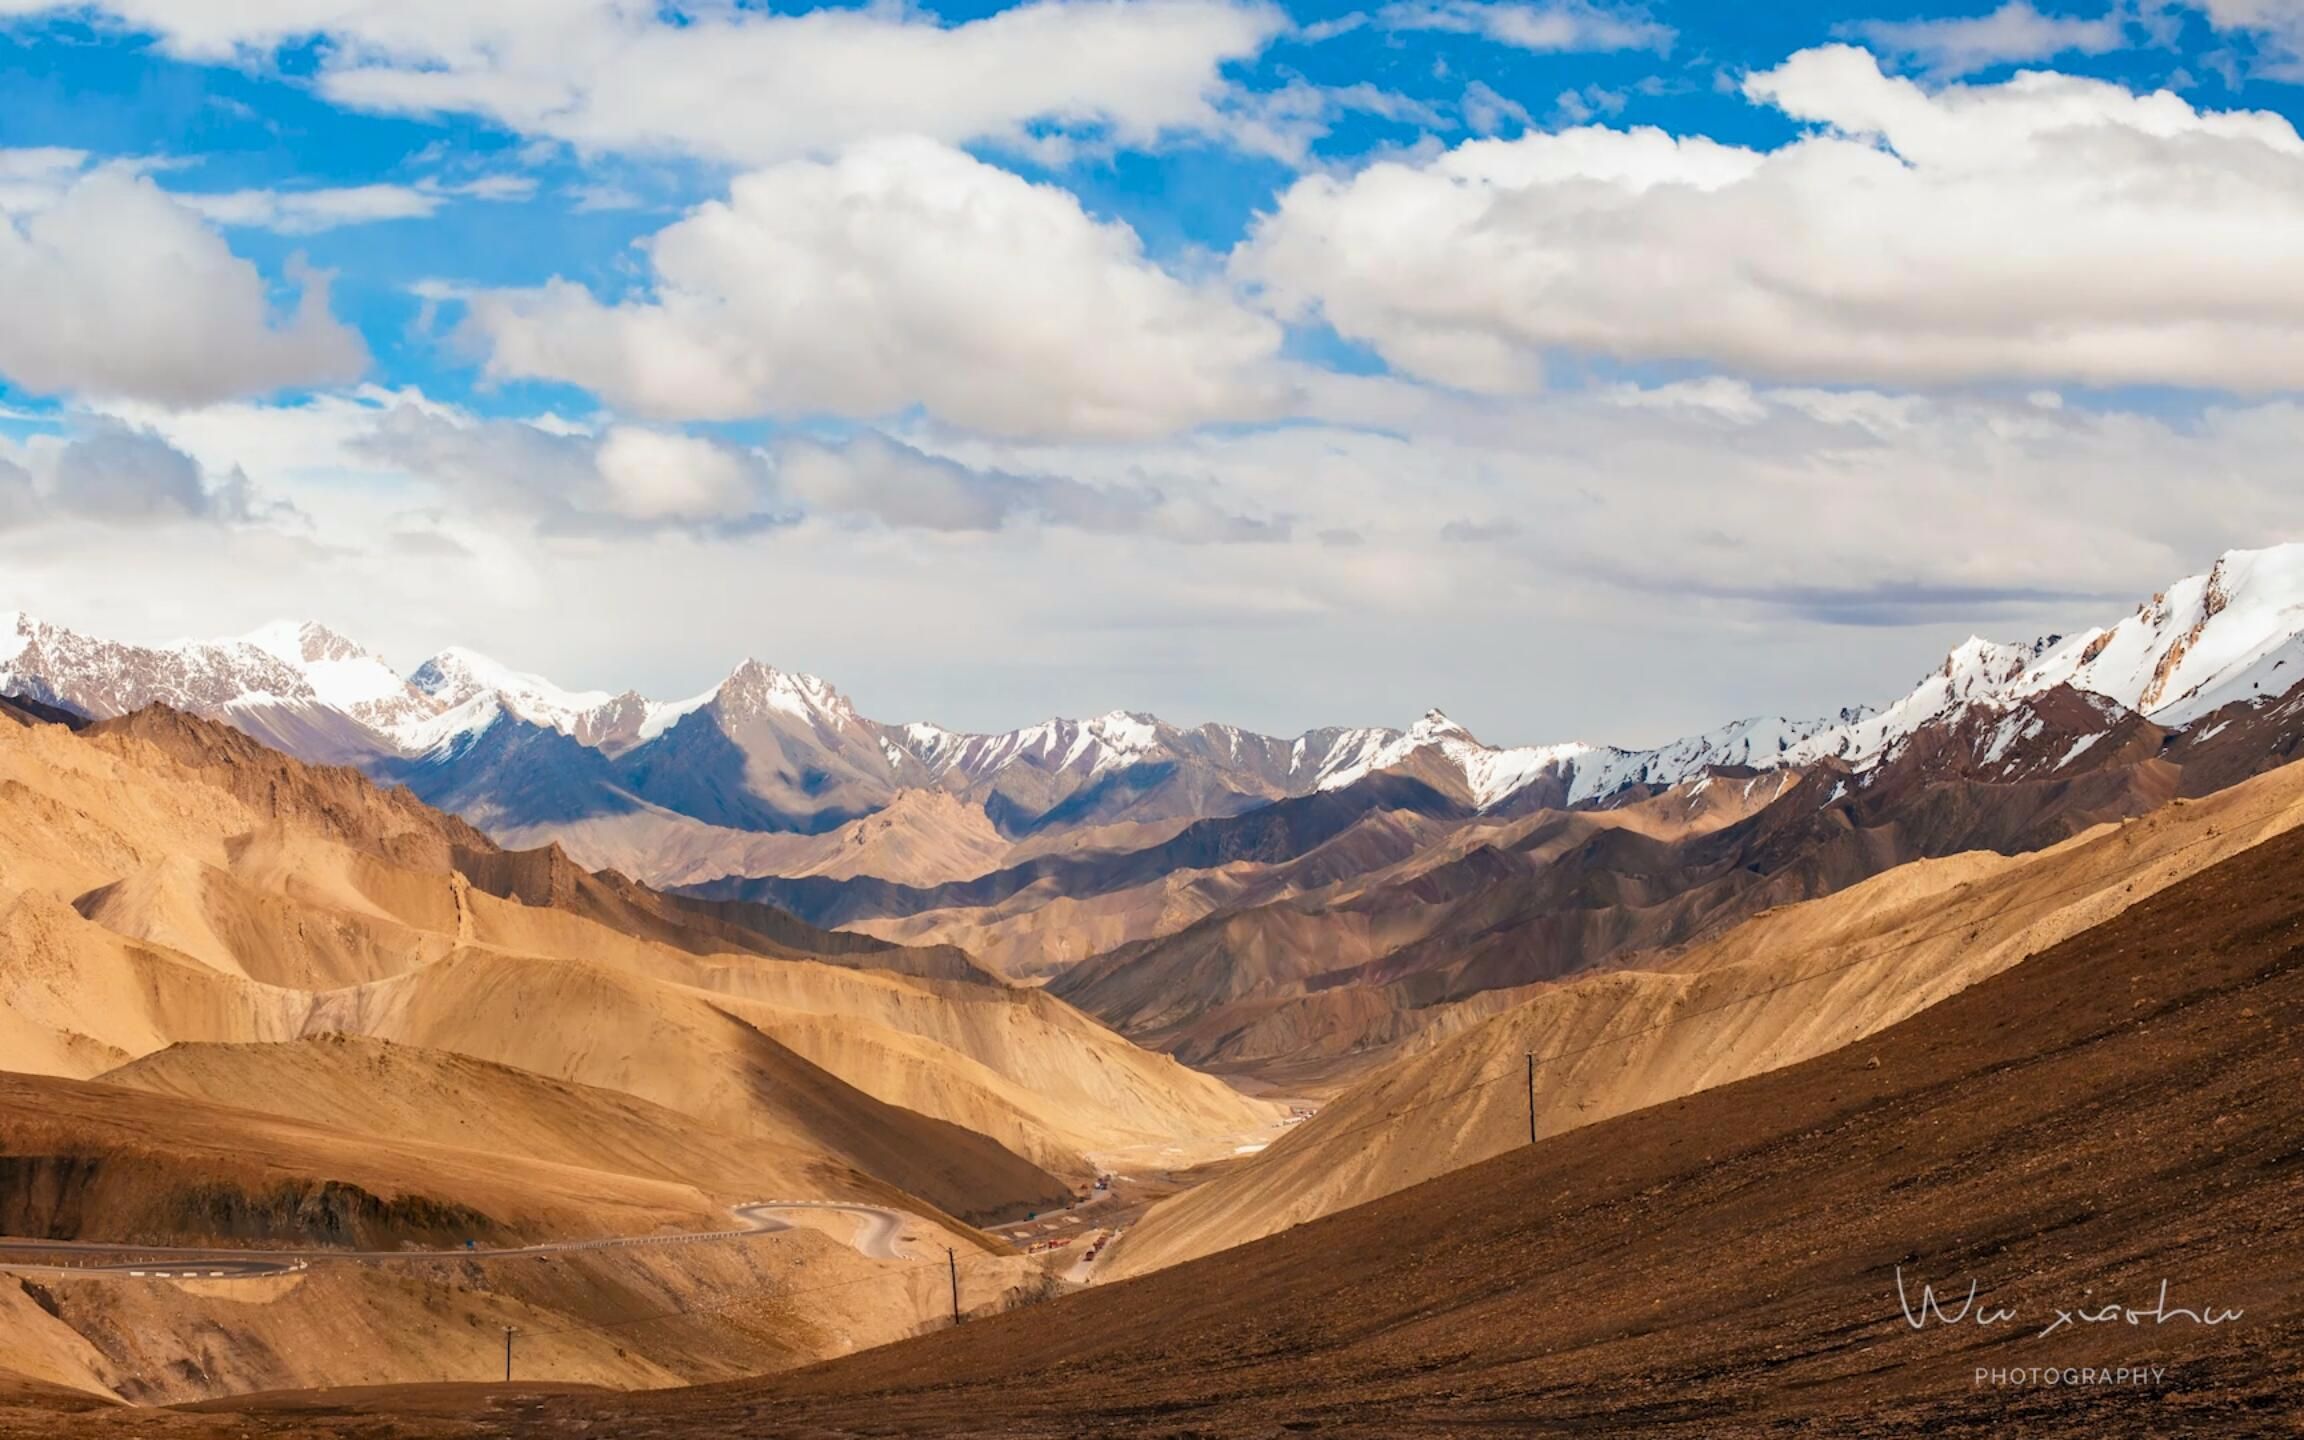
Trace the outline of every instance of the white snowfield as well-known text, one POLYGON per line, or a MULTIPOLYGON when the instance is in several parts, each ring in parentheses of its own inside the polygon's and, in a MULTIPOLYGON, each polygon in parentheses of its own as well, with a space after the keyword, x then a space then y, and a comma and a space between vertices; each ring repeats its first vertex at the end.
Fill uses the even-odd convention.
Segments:
MULTIPOLYGON (((1507 749, 1486 747, 1436 711, 1364 762, 1323 777, 1322 788, 1337 788, 1429 748, 1461 771, 1477 806, 1492 808, 1547 775, 1562 778, 1571 804, 1606 797, 1636 783, 1668 787, 1722 764, 1768 769, 1836 758, 1861 771, 1895 756, 1903 742, 1928 722, 1971 707, 2002 711, 2063 684, 2102 698, 2168 728, 2181 728, 2236 701, 2270 700, 2304 681, 2304 543, 2224 554, 2208 572, 2180 580, 2110 628, 2012 646, 1971 637, 1910 692, 1881 710, 1857 709, 1823 720, 1749 719, 1645 751, 1575 744, 1507 749)), ((1996 759, 2038 727, 2036 721, 2016 713, 1994 734, 1985 759, 1996 759)), ((2101 734, 2082 736, 2058 762, 2059 768, 2080 758, 2101 734)))
MULTIPOLYGON (((106 717, 158 701, 230 721, 310 758, 455 755, 510 715, 613 753, 658 738, 685 717, 710 707, 725 725, 763 724, 881 768, 900 785, 987 781, 1014 764, 1091 778, 1135 764, 1185 755, 1263 765, 1265 774, 1331 791, 1421 755, 1456 771, 1477 808, 1499 807, 1538 782, 1557 782, 1569 804, 1606 799, 1632 785, 1673 786, 1723 764, 1767 770, 1835 758, 1861 770, 1891 757, 1924 724, 1970 706, 1999 712, 2064 683, 2176 729, 2234 702, 2280 696, 2304 678, 2304 543, 2224 554, 2208 571, 2179 581, 2112 626, 2020 645, 1970 638, 1908 693, 1878 711, 1864 706, 1819 719, 1748 718, 1646 750, 1582 743, 1493 748, 1433 709, 1407 730, 1332 727, 1287 741, 1217 724, 1187 729, 1123 710, 1084 720, 1056 719, 998 734, 957 733, 929 724, 884 725, 860 718, 846 697, 824 680, 747 661, 712 691, 664 702, 630 692, 572 691, 464 648, 445 650, 404 678, 384 661, 320 624, 282 622, 237 639, 147 647, 112 644, 16 614, 0 614, 0 689, 106 717)), ((1994 741, 2003 750, 2024 738, 2021 719, 1994 741)), ((2094 736, 2079 740, 2060 763, 2082 757, 2094 736)))

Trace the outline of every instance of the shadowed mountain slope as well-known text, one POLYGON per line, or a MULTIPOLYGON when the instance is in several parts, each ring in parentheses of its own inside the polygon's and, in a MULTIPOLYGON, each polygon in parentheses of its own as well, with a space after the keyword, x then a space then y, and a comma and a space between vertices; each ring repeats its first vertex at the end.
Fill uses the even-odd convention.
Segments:
MULTIPOLYGON (((2291 832, 2237 856, 1856 1045, 1765 1075, 1544 1140, 1379 1201, 1205 1260, 767 1381, 631 1396, 529 1395, 511 1412, 448 1391, 309 1398, 292 1408, 171 1417, 166 1435, 517 1437, 591 1430, 636 1438, 1088 1435, 1408 1437, 1559 1432, 1683 1436, 2145 1435, 2282 1433, 2304 1347, 2304 1300, 2289 1281, 2304 1253, 2304 1093, 2293 1035, 2304 1019, 2304 837, 2291 832), (2009 1322, 1910 1326, 1898 1305, 1898 1278, 1961 1298, 1970 1279, 2009 1322), (2081 1367, 2156 1370, 2157 1383, 2002 1387, 1977 1382, 1977 1370, 2081 1367), (2138 1309, 2142 1323, 2054 1325, 2058 1310, 2112 1303, 2138 1309), (2212 1307, 2240 1315, 2213 1328, 2184 1319, 2212 1307)), ((0 1434, 124 1434, 147 1419, 19 1409, 0 1434)))
POLYGON ((1518 834, 1435 865, 1209 918, 1171 935, 1124 947, 1058 975, 1050 988, 1132 1036, 1191 1062, 1235 1070, 1380 1048, 1421 1027, 1410 1017, 1487 992, 1553 980, 1626 954, 1692 944, 1764 909, 1827 895, 1914 860, 1980 850, 2016 855, 2054 844, 2099 823, 2147 814, 2178 795, 2205 793, 2285 763, 2295 749, 2304 689, 2267 706, 2243 705, 2185 732, 2169 733, 2110 702, 2059 686, 2004 709, 1976 709, 1919 729, 1895 757, 1860 774, 1826 761, 1791 782, 1715 777, 1706 784, 1771 784, 1779 793, 1759 810, 1722 827, 1676 836, 1540 815, 1518 834))
POLYGON ((2287 766, 2200 801, 2174 803, 2136 820, 2099 827, 2047 850, 2011 857, 1982 851, 1907 864, 1821 899, 1768 911, 1686 950, 1639 954, 1555 984, 1482 996, 1519 1002, 1484 1019, 1475 1012, 1371 1075, 1255 1157, 1152 1209, 1110 1260, 1113 1274, 1142 1273, 1360 1204, 1526 1142, 1529 1104, 1522 1077, 1525 1056, 1551 1057, 1534 1104, 1539 1131, 1550 1135, 1796 1062, 1858 1040, 2304 821, 2304 767, 2287 766))
POLYGON ((346 770, 303 765, 217 723, 155 708, 73 733, 59 726, 0 727, 0 977, 10 998, 0 1028, 9 1067, 87 1079, 181 1042, 247 1047, 340 1032, 468 1057, 677 1109, 705 1127, 792 1149, 920 1197, 923 1207, 973 1218, 1045 1206, 1093 1171, 1088 1149, 1252 1131, 1274 1113, 1216 1081, 1134 1047, 1050 996, 998 983, 951 948, 912 948, 820 930, 761 905, 668 898, 617 875, 586 873, 559 851, 503 852, 467 824, 346 770))

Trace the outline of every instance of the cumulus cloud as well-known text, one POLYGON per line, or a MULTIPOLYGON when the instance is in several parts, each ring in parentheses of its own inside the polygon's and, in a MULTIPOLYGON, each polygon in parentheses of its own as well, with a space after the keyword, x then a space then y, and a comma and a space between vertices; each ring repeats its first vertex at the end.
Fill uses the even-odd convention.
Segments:
POLYGON ((1350 176, 1300 179, 1234 256, 1234 272, 1292 319, 1321 318, 1408 372, 1455 387, 1502 393, 1540 384, 1543 352, 1560 347, 1635 360, 1696 360, 1759 376, 1921 385, 1995 378, 2273 390, 2304 384, 2304 279, 2292 259, 2304 245, 2304 139, 2273 113, 2199 111, 2175 96, 2052 73, 2023 73, 2002 84, 1932 88, 1884 75, 1870 53, 1839 45, 1802 52, 1744 82, 1746 96, 1814 129, 1778 150, 1760 151, 1652 130, 1588 128, 1466 143, 1426 161, 1378 163, 1350 176))
POLYGON ((86 169, 90 158, 86 152, 73 148, 45 146, 41 147, 0 148, 0 216, 30 212, 52 205, 86 169))
POLYGON ((1287 540, 1289 521, 1230 513, 1205 494, 1173 494, 1136 476, 1111 484, 1091 485, 1059 475, 979 469, 921 451, 877 434, 865 434, 836 447, 795 439, 777 448, 777 477, 783 493, 815 510, 836 515, 866 516, 891 526, 954 532, 990 532, 1023 520, 1105 534, 1141 535, 1189 543, 1287 540))
POLYGON ((352 457, 439 489, 447 501, 470 509, 531 520, 548 533, 616 538, 668 527, 712 534, 738 533, 778 522, 766 467, 752 451, 703 437, 631 426, 612 426, 602 434, 511 419, 483 419, 446 406, 399 400, 368 413, 344 447, 352 457))
POLYGON ((0 530, 34 522, 41 514, 40 498, 30 472, 23 466, 0 456, 0 530))
POLYGON ((107 428, 67 444, 57 457, 53 483, 55 500, 68 511, 88 517, 129 522, 192 518, 243 509, 237 495, 221 500, 210 494, 196 461, 153 435, 117 428, 107 428))
MULTIPOLYGON (((497 527, 586 540, 631 540, 670 531, 726 540, 819 517, 855 526, 966 536, 1040 526, 1192 544, 1287 540, 1292 518, 1226 494, 1219 480, 1193 467, 1139 468, 1091 485, 1050 470, 979 464, 867 429, 836 440, 789 434, 755 447, 670 428, 611 422, 595 427, 546 414, 523 419, 485 417, 416 393, 369 387, 352 394, 314 396, 293 405, 238 404, 174 413, 121 406, 116 427, 147 427, 209 468, 250 471, 272 488, 298 489, 325 509, 346 495, 366 495, 391 508, 382 526, 417 530, 451 515, 497 527)), ((379 516, 368 509, 352 524, 376 527, 379 516)))
POLYGON ((412 661, 448 642, 475 643, 574 683, 692 694, 742 652, 836 676, 869 712, 984 725, 1124 706, 1271 726, 1400 721, 1432 702, 1497 740, 1658 740, 1743 713, 1821 710, 1893 696, 1972 630, 2009 638, 2103 622, 2226 547, 2302 538, 2293 500, 2304 408, 2290 401, 2221 404, 2176 417, 2019 396, 1783 387, 1720 379, 1484 400, 1364 377, 1313 398, 1318 414, 1289 426, 1206 431, 1141 442, 1002 441, 935 430, 768 444, 739 524, 626 517, 713 509, 714 487, 616 493, 597 456, 613 429, 490 421, 402 393, 159 415, 161 434, 217 476, 244 462, 255 484, 312 515, 317 549, 300 559, 266 526, 219 526, 197 546, 169 527, 71 525, 0 531, 0 607, 122 616, 120 633, 231 633, 283 608, 364 618, 359 637, 412 661), (1496 665, 1497 635, 1522 636, 1542 663, 1496 665), (1625 684, 1630 654, 1675 684, 1625 684), (1256 531, 1268 544, 1175 543, 1256 531))
POLYGON ((107 168, 79 177, 52 202, 20 218, 0 215, 0 375, 29 391, 136 398, 171 405, 193 405, 237 395, 355 379, 367 360, 361 340, 329 314, 325 280, 305 273, 299 303, 288 315, 275 314, 264 277, 194 215, 146 178, 107 168))
POLYGON ((245 473, 236 467, 212 480, 198 461, 154 432, 96 417, 80 417, 72 434, 42 434, 0 455, 0 527, 22 527, 70 518, 129 528, 187 522, 243 523, 292 514, 292 506, 258 506, 245 473))
POLYGON ((819 414, 876 417, 918 408, 957 424, 1000 433, 1150 434, 1195 423, 1270 415, 1282 404, 1269 368, 1280 344, 1280 327, 1239 304, 1223 283, 1183 279, 1150 262, 1127 225, 1091 219, 1071 192, 1026 180, 936 142, 911 138, 869 142, 829 162, 793 161, 738 177, 727 199, 702 205, 646 243, 654 290, 647 298, 606 303, 572 282, 471 296, 468 324, 486 346, 489 374, 573 382, 630 413, 661 420, 819 414))
POLYGON ((911 5, 874 5, 783 16, 736 5, 687 6, 682 14, 628 0, 526 0, 476 5, 463 0, 270 0, 258 5, 239 0, 0 0, 0 16, 93 9, 191 59, 263 58, 295 42, 320 37, 318 87, 325 96, 351 106, 388 112, 473 114, 590 149, 679 151, 744 165, 833 150, 867 134, 918 133, 954 142, 1023 141, 1050 127, 1138 144, 1168 132, 1224 133, 1229 127, 1224 64, 1256 55, 1287 23, 1276 6, 1252 0, 1037 0, 953 25, 911 5))
POLYGON ((2215 29, 2245 35, 2258 51, 2256 69, 2272 78, 2294 82, 2304 79, 2304 4, 2297 0, 2193 0, 2192 8, 2202 11, 2215 29))
POLYGON ((2127 16, 2118 8, 2096 18, 2045 15, 2025 0, 2008 0, 1998 8, 1982 16, 1952 16, 1900 21, 1864 21, 1845 26, 1845 32, 1886 53, 1907 57, 1934 75, 1957 76, 2003 64, 2046 60, 2068 53, 2101 54, 2123 47, 2127 39, 2127 16))

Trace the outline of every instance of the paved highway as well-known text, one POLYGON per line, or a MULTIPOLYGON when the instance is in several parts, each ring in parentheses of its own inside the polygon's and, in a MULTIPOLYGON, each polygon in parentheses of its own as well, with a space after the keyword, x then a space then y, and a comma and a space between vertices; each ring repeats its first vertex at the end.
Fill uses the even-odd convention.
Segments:
POLYGON ((811 1201, 763 1201, 737 1206, 732 1212, 742 1226, 728 1230, 547 1242, 524 1247, 484 1247, 437 1250, 360 1251, 335 1248, 265 1250, 189 1247, 158 1247, 0 1237, 0 1272, 21 1274, 92 1275, 163 1279, 244 1279, 295 1273, 315 1263, 421 1261, 534 1257, 629 1247, 691 1244, 755 1238, 796 1228, 780 1214, 798 1211, 832 1211, 856 1215, 864 1221, 851 1243, 866 1258, 892 1260, 914 1258, 902 1247, 915 1218, 893 1209, 841 1202, 811 1201))

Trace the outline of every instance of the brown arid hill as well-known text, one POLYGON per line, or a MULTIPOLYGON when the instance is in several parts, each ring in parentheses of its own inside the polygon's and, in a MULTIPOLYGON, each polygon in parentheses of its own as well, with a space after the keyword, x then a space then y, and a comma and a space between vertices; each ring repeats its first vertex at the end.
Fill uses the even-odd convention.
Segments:
MULTIPOLYGON (((868 879, 725 880, 697 888, 708 894, 753 894, 816 909, 817 917, 907 945, 949 944, 963 947, 1001 973, 1020 980, 1056 976, 1082 961, 1185 929, 1206 917, 1272 905, 1307 906, 1322 894, 1369 885, 1402 868, 1419 869, 1517 833, 1528 825, 1522 818, 1475 816, 1462 797, 1406 771, 1376 775, 1339 791, 1280 802, 1268 810, 1201 821, 1142 845, 1025 849, 999 872, 933 886, 892 885, 868 879)), ((1756 807, 1742 797, 1773 795, 1781 779, 1719 786, 1701 796, 1640 797, 1607 811, 1586 812, 1579 823, 1680 835, 1715 829, 1756 807)))
POLYGON ((1531 991, 1489 991, 1478 999, 1442 1039, 1443 1025, 1252 1159, 1154 1208, 1113 1252, 1110 1275, 1138 1274, 1244 1242, 1393 1193, 1526 1142, 1530 1116, 1526 1057, 1539 1057, 1534 1107, 1538 1133, 1553 1134, 1774 1069, 1847 1045, 2089 928, 2217 863, 2304 823, 2304 766, 2286 766, 2199 801, 2178 800, 2140 819, 2104 825, 2046 850, 2012 857, 1986 851, 1910 863, 1821 899, 1764 912, 1715 938, 1683 950, 1644 954, 1531 991), (1482 1019, 1483 1006, 1504 997, 1519 1003, 1482 1019))
MULTIPOLYGON (((870 876, 906 885, 932 885, 995 871, 1019 858, 1019 842, 1001 834, 980 808, 940 789, 899 791, 882 809, 822 834, 768 833, 715 826, 666 811, 647 810, 536 826, 499 828, 498 840, 514 847, 558 843, 589 867, 647 874, 663 885, 691 884, 731 875, 870 876)), ((1094 847, 1093 830, 1066 832, 1067 840, 1094 847)))
POLYGON ((625 1093, 578 1085, 459 1054, 337 1033, 272 1044, 178 1044, 100 1076, 102 1085, 281 1117, 332 1135, 396 1145, 427 1145, 661 1182, 701 1192, 690 1204, 702 1218, 688 1228, 721 1228, 730 1203, 763 1196, 875 1195, 881 1204, 902 1207, 904 1193, 834 1164, 819 1152, 712 1129, 681 1112, 625 1093))
POLYGON ((390 1140, 202 1101, 80 1081, 0 1072, 0 1235, 46 1239, 98 1237, 127 1244, 335 1244, 353 1248, 450 1247, 472 1237, 491 1244, 522 1243, 568 1234, 649 1234, 664 1230, 725 1228, 726 1209, 690 1184, 528 1159, 515 1152, 446 1146, 423 1139, 390 1140))
MULTIPOLYGON (((730 1230, 732 1202, 773 1195, 844 1195, 914 1212, 915 1251, 951 1243, 973 1258, 980 1304, 1025 1281, 1030 1264, 914 1199, 815 1156, 710 1133, 679 1113, 455 1057, 327 1036, 291 1045, 175 1047, 100 1083, 0 1073, 0 1234, 40 1238, 97 1237, 123 1245, 216 1245, 219 1258, 288 1250, 311 1258, 310 1268, 247 1278, 204 1278, 208 1268, 160 1254, 145 1264, 169 1280, 51 1270, 0 1280, 0 1391, 14 1378, 67 1387, 82 1398, 162 1403, 241 1391, 488 1374, 499 1363, 503 1326, 520 1328, 526 1361, 585 1384, 655 1385, 751 1374, 902 1336, 942 1310, 944 1295, 903 1266, 859 1255, 835 1229, 677 1244, 677 1236, 730 1230), (451 1258, 331 1259, 327 1251, 405 1252, 410 1245, 457 1252, 451 1258), (557 1242, 550 1255, 460 1252, 467 1240, 485 1247, 557 1242), (636 1244, 587 1245, 586 1237, 673 1237, 636 1244)), ((12 1261, 84 1263, 86 1251, 12 1254, 12 1261)))
POLYGON ((1088 1151, 1255 1130, 1273 1113, 1213 1080, 1128 1044, 1051 996, 998 983, 957 951, 824 932, 759 904, 670 898, 613 874, 586 873, 559 851, 504 852, 457 821, 345 771, 305 767, 221 726, 155 710, 96 726, 81 737, 40 725, 0 737, 0 771, 20 778, 0 796, 22 805, 39 844, 0 842, 0 875, 17 893, 0 914, 28 1000, 7 1017, 20 1067, 89 1078, 174 1041, 265 1043, 333 1029, 468 1055, 669 1105, 739 1134, 812 1148, 959 1214, 1030 1208, 1064 1193, 1047 1166, 1081 1178, 1096 1168, 1088 1151))
MULTIPOLYGON (((20 1390, 54 1386, 74 1408, 168 1405, 232 1394, 502 1378, 504 1328, 518 1329, 516 1374, 555 1376, 561 1384, 590 1387, 663 1386, 753 1376, 913 1334, 946 1312, 941 1245, 952 1243, 973 1258, 971 1304, 992 1305, 1030 1273, 1030 1261, 978 1251, 963 1233, 920 1224, 918 1249, 937 1247, 935 1266, 867 1259, 832 1229, 801 1228, 748 1240, 615 1247, 530 1256, 315 1263, 305 1270, 249 1280, 123 1280, 52 1274, 4 1278, 0 1292, 0 1414, 20 1390)), ((165 1411, 126 1412, 165 1425, 165 1411)))
MULTIPOLYGON (((100 725, 80 737, 48 725, 0 733, 0 799, 13 812, 0 845, 0 875, 16 893, 0 895, 0 962, 12 1001, 0 1017, 11 1068, 86 1079, 177 1041, 269 1043, 403 1013, 367 993, 392 981, 473 1043, 468 1053, 673 1104, 719 1097, 721 1110, 697 1112, 761 1139, 807 1146, 921 1197, 925 1209, 987 1214, 1062 1195, 1064 1183, 986 1136, 885 1102, 816 1066, 685 987, 610 967, 713 964, 709 958, 619 934, 581 912, 496 899, 455 871, 412 869, 402 861, 495 853, 460 823, 344 771, 315 770, 265 750, 231 730, 178 716, 129 717, 168 743, 100 725), (646 1049, 615 1053, 589 1026, 587 1007, 600 1008, 634 1047, 661 1040, 670 1075, 651 1074, 646 1049), (689 1035, 711 1041, 686 1052, 668 1044, 689 1035), (479 1009, 509 993, 509 1009, 479 1009), (59 897, 77 894, 86 918, 59 897), (207 731, 214 750, 192 746, 207 731)), ((379 1038, 430 1044, 422 1026, 378 1027, 379 1038)), ((772 963, 736 954, 726 968, 772 963)))
MULTIPOLYGON (((1117 950, 1056 977, 1050 988, 1142 1042, 1223 1074, 1302 1073, 1310 1056, 1329 1056, 1335 1074, 1350 1075, 1439 1017, 1426 1013, 1489 992, 1554 980, 1633 952, 1689 945, 1763 910, 1829 894, 1913 860, 1983 850, 2016 855, 2057 843, 2098 824, 2149 813, 2179 795, 2202 795, 2286 762, 2296 747, 2302 689, 2272 707, 2241 706, 2176 735, 2096 698, 2058 687, 2003 711, 1972 711, 1924 728, 1887 764, 1856 774, 1830 761, 1773 785, 1770 802, 1728 824, 1681 837, 1587 824, 1580 811, 1536 816, 1533 827, 1436 864, 1303 898, 1213 916, 1173 935, 1117 950), (1292 956, 1290 968, 1259 975, 1247 986, 1208 983, 1238 961, 1253 975, 1260 954, 1292 956)), ((1710 785, 1754 783, 1716 776, 1710 785)))
MULTIPOLYGON (((617 875, 585 872, 560 851, 504 852, 466 825, 356 775, 288 760, 223 726, 152 710, 77 731, 28 715, 0 731, 0 1064, 17 1073, 0 1086, 0 1210, 45 1237, 101 1241, 398 1247, 464 1237, 569 1242, 730 1228, 729 1207, 761 1197, 852 1202, 915 1216, 920 1253, 949 1244, 983 1261, 973 1304, 997 1304, 1039 1271, 964 1222, 1057 1204, 1091 1173, 1102 1147, 1192 1142, 1263 1128, 1275 1111, 1121 1039, 1047 994, 998 983, 960 952, 826 932, 759 904, 669 898, 617 875)), ((931 1276, 852 1247, 834 1216, 828 1232, 554 1259, 568 1284, 508 1291, 501 1261, 322 1265, 293 1284, 136 1285, 73 1276, 0 1327, 0 1352, 94 1353, 101 1362, 43 1378, 108 1395, 175 1400, 241 1389, 399 1381, 487 1369, 501 1321, 552 1334, 561 1374, 585 1383, 631 1386, 755 1373, 907 1334, 949 1303, 931 1276), (820 1305, 789 1299, 820 1282, 863 1288, 820 1305), (715 1306, 736 1298, 766 1318, 722 1323, 715 1306), (648 1339, 627 1344, 617 1325, 643 1317, 648 1339)))
POLYGON ((761 1382, 623 1396, 453 1391, 367 1394, 172 1416, 62 1413, 21 1404, 0 1435, 513 1437, 597 1433, 633 1440, 720 1437, 1259 1437, 1310 1432, 1358 1439, 1554 1433, 1680 1436, 2266 1435, 2294 1433, 2294 1378, 2304 1361, 2304 1299, 2292 1281, 2304 1259, 2304 1052, 2304 835, 2290 832, 2242 853, 1858 1043, 1776 1071, 1550 1137, 1375 1202, 1194 1263, 761 1382), (1921 1283, 2015 1313, 1999 1324, 1908 1324, 1897 1297, 1900 1274, 1915 1302, 1921 1283), (2082 1370, 2126 1372, 2123 1384, 1996 1384, 1993 1375, 2082 1370), (2109 1305, 2111 1320, 2056 1326, 2057 1312, 2109 1305), (2185 1318, 2210 1309, 2238 1315, 2212 1327, 2185 1318))

